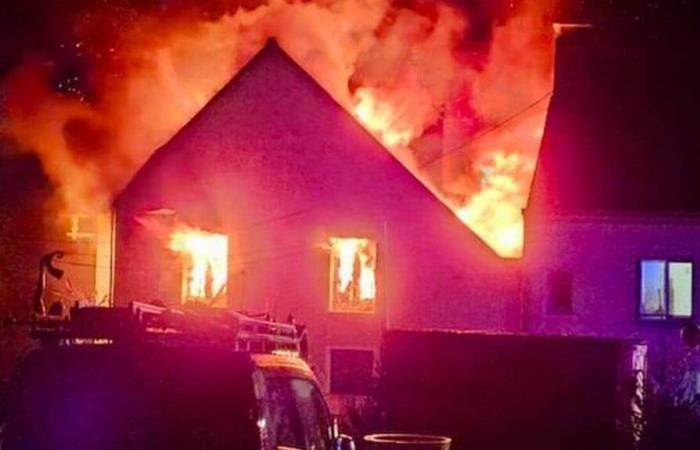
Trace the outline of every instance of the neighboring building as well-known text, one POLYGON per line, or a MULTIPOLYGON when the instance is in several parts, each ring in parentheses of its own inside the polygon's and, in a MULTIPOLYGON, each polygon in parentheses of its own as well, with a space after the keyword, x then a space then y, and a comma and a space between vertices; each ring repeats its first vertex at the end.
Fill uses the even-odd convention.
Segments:
POLYGON ((272 41, 182 129, 151 157, 115 201, 116 222, 114 296, 117 305, 133 300, 194 300, 259 313, 270 313, 282 320, 291 312, 300 323, 308 324, 312 364, 328 387, 338 393, 358 394, 370 384, 356 381, 368 379, 384 328, 440 328, 514 330, 518 323, 518 262, 503 260, 473 234, 458 218, 272 41), (227 249, 203 268, 184 263, 172 249, 186 249, 191 244, 227 249), (177 241, 162 231, 185 226, 205 230, 193 242, 177 241), (195 270, 210 271, 208 285, 190 285, 195 270), (223 267, 225 283, 218 286, 216 272, 223 267))
POLYGON ((650 372, 661 383, 688 370, 693 390, 700 389, 700 366, 683 359, 689 351, 680 338, 681 330, 700 316, 697 285, 700 271, 700 147, 694 139, 700 125, 700 65, 694 55, 681 53, 657 42, 619 44, 593 30, 562 36, 558 43, 554 94, 550 106, 539 161, 526 214, 525 279, 523 296, 526 304, 523 331, 541 334, 570 334, 638 338, 647 341, 650 372))

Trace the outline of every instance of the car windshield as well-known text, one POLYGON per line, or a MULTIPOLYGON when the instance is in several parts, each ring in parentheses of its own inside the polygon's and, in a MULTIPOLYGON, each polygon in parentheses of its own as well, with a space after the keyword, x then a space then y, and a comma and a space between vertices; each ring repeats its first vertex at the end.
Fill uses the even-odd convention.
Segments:
POLYGON ((331 425, 325 403, 319 391, 311 381, 304 379, 280 376, 268 378, 265 383, 266 392, 264 405, 267 428, 270 434, 268 447, 275 449, 284 449, 325 450, 330 448, 331 425))
POLYGON ((259 449, 259 437, 256 425, 257 413, 249 358, 228 351, 211 349, 177 348, 159 346, 130 348, 109 346, 83 346, 43 350, 29 356, 20 369, 10 401, 2 448, 8 450, 40 449, 45 450, 191 450, 259 449))

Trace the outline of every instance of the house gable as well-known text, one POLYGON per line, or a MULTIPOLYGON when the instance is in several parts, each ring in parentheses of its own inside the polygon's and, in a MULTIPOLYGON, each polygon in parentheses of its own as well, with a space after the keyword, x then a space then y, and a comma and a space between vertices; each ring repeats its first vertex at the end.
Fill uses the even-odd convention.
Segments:
POLYGON ((176 211, 180 221, 214 231, 225 228, 242 254, 241 287, 247 296, 319 304, 319 313, 327 310, 328 285, 328 256, 322 248, 329 237, 368 237, 379 241, 379 296, 398 300, 391 307, 394 323, 413 326, 437 326, 438 319, 449 322, 446 326, 458 328, 471 324, 495 330, 502 325, 510 299, 514 299, 513 262, 502 260, 488 247, 303 70, 272 41, 184 127, 146 163, 114 203, 117 212, 116 291, 119 303, 147 294, 143 289, 131 289, 128 285, 149 286, 153 281, 142 267, 158 267, 157 256, 149 260, 143 249, 155 245, 133 219, 152 209, 169 208, 176 211), (445 314, 448 309, 460 308, 460 314, 445 314), (473 306, 480 314, 468 312, 473 306))

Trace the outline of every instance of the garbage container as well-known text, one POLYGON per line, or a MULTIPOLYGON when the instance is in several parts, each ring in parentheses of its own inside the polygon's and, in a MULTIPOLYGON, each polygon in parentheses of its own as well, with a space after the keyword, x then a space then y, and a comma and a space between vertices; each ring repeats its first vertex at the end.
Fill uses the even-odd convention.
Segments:
POLYGON ((364 436, 364 448, 368 450, 449 450, 451 443, 451 438, 445 436, 418 434, 396 433, 382 433, 380 434, 372 434, 364 436))

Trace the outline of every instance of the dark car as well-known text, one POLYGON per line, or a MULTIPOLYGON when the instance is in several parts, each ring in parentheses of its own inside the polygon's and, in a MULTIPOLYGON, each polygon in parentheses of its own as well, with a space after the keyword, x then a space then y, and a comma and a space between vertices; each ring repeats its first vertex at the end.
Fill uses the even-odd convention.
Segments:
POLYGON ((92 340, 73 339, 70 345, 46 345, 30 354, 18 368, 8 404, 2 450, 199 450, 230 449, 251 450, 283 449, 326 450, 352 445, 338 437, 326 404, 314 376, 304 361, 294 356, 237 351, 230 346, 210 341, 167 339, 92 340))

